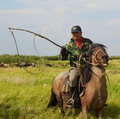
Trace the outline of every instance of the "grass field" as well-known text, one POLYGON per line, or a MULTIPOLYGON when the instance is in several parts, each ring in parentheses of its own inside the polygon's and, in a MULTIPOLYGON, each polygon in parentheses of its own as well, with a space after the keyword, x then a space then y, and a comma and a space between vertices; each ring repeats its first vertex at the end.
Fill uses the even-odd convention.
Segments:
MULTIPOLYGON (((51 67, 45 67, 45 69, 38 75, 32 75, 26 72, 25 71, 24 69, 20 68, 0 68, 0 119, 62 119, 60 112, 58 107, 51 109, 46 110, 47 104, 49 100, 51 91, 51 84, 54 77, 58 74, 69 69, 69 66, 60 66, 58 65, 58 61, 52 61, 53 66, 51 67)), ((109 79, 107 83, 108 90, 109 96, 107 102, 108 106, 106 107, 105 108, 104 115, 104 119, 120 119, 120 60, 112 60, 111 59, 110 64, 107 68, 107 72, 109 79)), ((66 115, 63 119, 81 119, 82 115, 81 114, 81 110, 80 110, 71 109, 67 110, 66 115)), ((94 119, 94 113, 90 111, 89 116, 90 119, 94 119)), ((29 68, 30 71, 34 72, 36 68, 29 68)))

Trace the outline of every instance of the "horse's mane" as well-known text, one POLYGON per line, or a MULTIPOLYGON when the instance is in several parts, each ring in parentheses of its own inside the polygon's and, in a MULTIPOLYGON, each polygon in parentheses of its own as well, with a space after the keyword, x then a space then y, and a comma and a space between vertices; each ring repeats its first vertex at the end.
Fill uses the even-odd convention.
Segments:
MULTIPOLYGON (((91 62, 92 62, 92 53, 94 48, 98 47, 102 48, 103 51, 106 52, 106 48, 105 50, 106 46, 105 45, 96 43, 93 43, 91 46, 91 47, 88 52, 88 60, 86 61, 91 62)), ((85 68, 83 76, 84 78, 85 84, 88 83, 91 78, 92 73, 91 68, 92 65, 91 64, 87 64, 87 66, 85 68)))
POLYGON ((97 47, 103 48, 101 49, 105 52, 106 52, 106 48, 105 50, 106 46, 105 45, 96 43, 93 43, 91 46, 91 47, 88 52, 88 56, 91 57, 93 49, 97 47))

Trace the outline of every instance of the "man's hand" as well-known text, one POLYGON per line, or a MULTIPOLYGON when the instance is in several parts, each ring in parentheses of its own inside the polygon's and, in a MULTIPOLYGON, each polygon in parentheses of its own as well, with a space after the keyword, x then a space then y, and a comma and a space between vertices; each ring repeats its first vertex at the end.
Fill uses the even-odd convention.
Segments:
POLYGON ((68 56, 68 52, 64 46, 61 50, 60 55, 62 60, 67 60, 68 56))

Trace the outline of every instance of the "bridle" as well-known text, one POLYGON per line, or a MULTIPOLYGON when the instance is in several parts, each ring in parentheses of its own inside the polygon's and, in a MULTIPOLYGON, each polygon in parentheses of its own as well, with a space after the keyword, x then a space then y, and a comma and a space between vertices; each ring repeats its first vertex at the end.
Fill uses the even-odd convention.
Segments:
POLYGON ((88 64, 90 64, 94 66, 99 66, 100 65, 105 66, 109 66, 107 65, 109 64, 105 65, 102 63, 98 62, 97 56, 100 51, 102 51, 101 47, 100 49, 97 50, 94 56, 92 53, 92 57, 95 59, 93 60, 97 62, 95 63, 94 63, 87 61, 84 57, 83 60, 88 64))
MULTIPOLYGON (((102 51, 101 47, 100 49, 97 50, 94 56, 92 53, 92 57, 96 59, 93 59, 97 62, 95 63, 94 63, 87 61, 84 57, 83 59, 86 63, 91 65, 94 66, 99 66, 100 65, 104 67, 110 65, 108 64, 104 66, 104 64, 103 63, 99 63, 97 60, 97 56, 100 51, 102 51)), ((92 71, 94 75, 98 77, 98 79, 102 79, 100 78, 105 75, 107 78, 109 82, 109 79, 106 73, 104 71, 101 76, 98 76, 91 68, 91 72, 92 71)), ((82 55, 80 55, 79 59, 79 63, 82 57, 82 55)))
POLYGON ((100 51, 103 51, 100 49, 96 51, 95 55, 92 55, 92 57, 96 58, 93 60, 97 62, 97 56, 100 51))

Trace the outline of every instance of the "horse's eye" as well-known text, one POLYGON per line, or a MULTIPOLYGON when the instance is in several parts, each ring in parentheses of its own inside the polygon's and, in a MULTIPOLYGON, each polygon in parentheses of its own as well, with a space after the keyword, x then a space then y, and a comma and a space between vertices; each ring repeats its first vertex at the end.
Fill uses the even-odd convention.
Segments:
POLYGON ((94 50, 92 50, 92 53, 94 53, 94 50))

